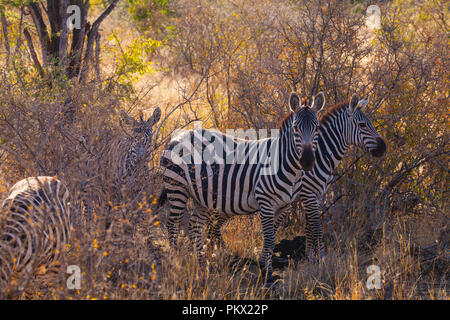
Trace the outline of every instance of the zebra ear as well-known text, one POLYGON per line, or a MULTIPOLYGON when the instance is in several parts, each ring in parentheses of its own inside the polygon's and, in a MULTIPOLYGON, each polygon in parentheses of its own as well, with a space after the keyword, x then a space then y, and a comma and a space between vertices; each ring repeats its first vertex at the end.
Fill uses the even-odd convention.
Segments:
POLYGON ((359 101, 359 98, 357 94, 354 94, 352 97, 350 102, 349 105, 350 112, 353 113, 356 109, 358 105, 359 101))
POLYGON ((152 115, 146 122, 152 126, 157 123, 160 119, 161 115, 161 110, 158 106, 154 111, 152 115))
POLYGON ((370 98, 370 93, 367 98, 359 101, 358 106, 359 107, 361 111, 365 111, 364 110, 367 106, 369 102, 370 98))
POLYGON ((132 117, 127 114, 124 110, 120 110, 120 115, 122 119, 126 124, 130 125, 134 125, 136 124, 136 120, 132 117))
POLYGON ((324 107, 325 103, 325 97, 322 91, 314 97, 313 102, 311 106, 312 109, 317 113, 324 107))
POLYGON ((289 99, 289 106, 291 111, 294 112, 298 111, 298 110, 300 107, 300 99, 298 95, 294 92, 292 92, 289 99))

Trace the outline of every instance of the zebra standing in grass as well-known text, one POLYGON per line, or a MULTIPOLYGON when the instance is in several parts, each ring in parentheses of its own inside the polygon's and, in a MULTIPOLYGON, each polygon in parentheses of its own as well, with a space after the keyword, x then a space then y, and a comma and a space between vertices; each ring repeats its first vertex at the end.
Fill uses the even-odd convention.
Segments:
POLYGON ((274 217, 278 211, 283 210, 295 197, 296 183, 299 183, 303 170, 310 170, 313 166, 316 147, 318 126, 317 113, 323 107, 325 100, 323 93, 319 93, 312 101, 311 106, 304 106, 297 94, 292 93, 289 100, 291 112, 282 123, 279 136, 258 140, 242 140, 211 130, 191 130, 177 136, 166 146, 161 159, 161 165, 164 169, 164 190, 161 196, 160 206, 167 199, 171 208, 167 224, 171 246, 176 246, 176 230, 189 198, 193 198, 200 210, 195 211, 190 218, 190 234, 200 258, 202 246, 201 228, 211 219, 209 212, 211 210, 220 217, 251 214, 260 211, 264 240, 260 261, 263 276, 267 276, 267 285, 273 283, 271 259, 275 240, 274 217), (187 156, 181 157, 187 149, 187 156))
MULTIPOLYGON (((350 103, 342 103, 333 107, 321 117, 318 138, 318 145, 315 155, 315 161, 313 169, 304 173, 297 191, 304 208, 307 223, 306 230, 306 252, 308 258, 315 259, 323 255, 322 228, 319 213, 319 201, 323 198, 332 179, 333 172, 351 145, 356 145, 376 157, 380 157, 386 152, 386 145, 367 116, 363 112, 368 103, 369 98, 360 101, 357 95, 353 95, 350 103)), ((214 225, 210 225, 212 235, 216 241, 222 241, 220 230, 226 219, 217 219, 214 225)), ((284 210, 276 217, 275 226, 276 230, 290 210, 284 210)))
POLYGON ((0 286, 5 293, 4 288, 10 289, 12 293, 17 289, 22 290, 31 275, 40 267, 48 268, 57 264, 65 251, 70 237, 71 223, 68 188, 56 177, 42 176, 25 178, 17 183, 11 188, 8 196, 4 201, 0 210, 0 286), (13 278, 17 285, 13 285, 13 278))

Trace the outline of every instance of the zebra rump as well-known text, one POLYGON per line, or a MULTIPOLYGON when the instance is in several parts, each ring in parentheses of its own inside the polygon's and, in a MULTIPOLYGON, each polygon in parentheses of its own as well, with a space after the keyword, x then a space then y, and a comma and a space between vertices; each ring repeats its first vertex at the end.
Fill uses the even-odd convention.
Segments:
POLYGON ((0 222, 0 287, 4 288, 12 285, 13 278, 17 281, 19 290, 23 290, 23 286, 36 269, 42 266, 46 268, 59 264, 59 260, 66 249, 66 245, 70 239, 71 223, 69 197, 69 192, 66 186, 55 177, 45 176, 37 176, 24 179, 15 184, 11 189, 8 196, 4 201, 1 207, 0 222))

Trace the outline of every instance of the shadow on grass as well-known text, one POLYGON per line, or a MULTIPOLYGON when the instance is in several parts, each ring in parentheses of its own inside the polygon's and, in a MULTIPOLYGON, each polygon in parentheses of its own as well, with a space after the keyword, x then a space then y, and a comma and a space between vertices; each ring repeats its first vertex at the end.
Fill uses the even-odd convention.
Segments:
POLYGON ((274 269, 283 269, 289 265, 289 260, 296 262, 306 259, 305 254, 306 244, 306 240, 305 236, 297 236, 291 240, 283 239, 279 243, 275 245, 274 252, 272 260, 272 265, 274 269))

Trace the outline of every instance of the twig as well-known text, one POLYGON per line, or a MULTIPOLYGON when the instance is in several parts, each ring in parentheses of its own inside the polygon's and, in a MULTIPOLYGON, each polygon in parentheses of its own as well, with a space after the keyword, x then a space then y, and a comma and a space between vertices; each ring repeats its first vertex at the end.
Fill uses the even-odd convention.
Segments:
POLYGON ((38 71, 38 72, 43 79, 44 75, 44 72, 37 56, 32 40, 31 36, 27 28, 25 28, 24 31, 24 35, 28 44, 29 50, 30 50, 30 54, 35 65, 38 71))
POLYGON ((165 122, 170 116, 172 114, 179 108, 186 104, 190 102, 192 98, 197 92, 206 77, 207 73, 208 72, 204 72, 202 77, 196 87, 190 95, 189 97, 185 97, 185 101, 182 102, 175 106, 164 118, 160 123, 160 125, 158 126, 154 140, 154 144, 155 144, 159 135, 161 128, 165 122))

